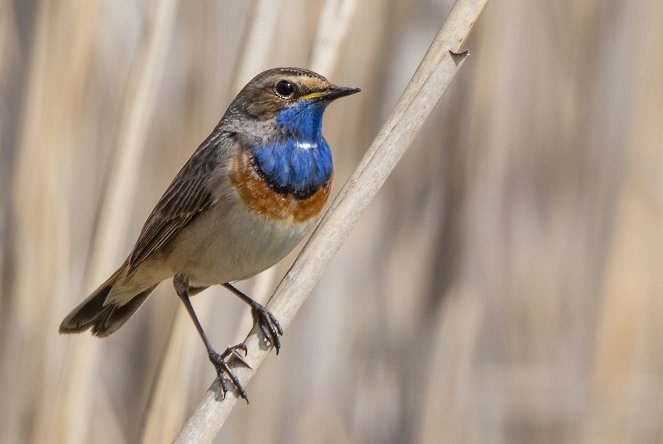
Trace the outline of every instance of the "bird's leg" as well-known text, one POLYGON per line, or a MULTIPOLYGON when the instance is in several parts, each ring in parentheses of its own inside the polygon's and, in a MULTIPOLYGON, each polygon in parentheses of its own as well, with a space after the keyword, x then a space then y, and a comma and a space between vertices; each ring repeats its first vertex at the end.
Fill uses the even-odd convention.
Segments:
POLYGON ((208 339, 199 321, 190 301, 190 290, 187 277, 179 274, 174 277, 173 283, 177 293, 182 301, 207 349, 208 355, 210 360, 214 366, 221 386, 224 398, 228 389, 226 381, 223 375, 227 375, 237 389, 241 397, 248 403, 248 399, 247 394, 236 375, 231 370, 226 360, 231 356, 237 356, 245 364, 244 360, 237 354, 237 350, 242 350, 246 356, 247 350, 246 345, 242 343, 228 348, 221 354, 217 353, 208 339))
POLYGON ((251 307, 251 311, 254 322, 258 325, 264 335, 271 344, 273 345, 278 355, 280 348, 280 340, 279 336, 283 336, 283 331, 277 319, 267 310, 260 304, 230 284, 228 283, 222 285, 228 289, 251 307))

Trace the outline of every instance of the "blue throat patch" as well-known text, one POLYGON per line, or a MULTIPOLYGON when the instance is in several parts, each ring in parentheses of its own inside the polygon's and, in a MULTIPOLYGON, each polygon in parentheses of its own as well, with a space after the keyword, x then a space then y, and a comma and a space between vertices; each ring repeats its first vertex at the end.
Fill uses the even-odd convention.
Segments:
POLYGON ((303 101, 280 112, 276 117, 276 126, 285 130, 288 135, 286 139, 268 145, 252 147, 252 154, 259 169, 272 189, 283 194, 291 194, 297 198, 302 199, 309 197, 321 187, 327 184, 333 172, 332 152, 322 136, 322 119, 325 107, 323 102, 303 101))

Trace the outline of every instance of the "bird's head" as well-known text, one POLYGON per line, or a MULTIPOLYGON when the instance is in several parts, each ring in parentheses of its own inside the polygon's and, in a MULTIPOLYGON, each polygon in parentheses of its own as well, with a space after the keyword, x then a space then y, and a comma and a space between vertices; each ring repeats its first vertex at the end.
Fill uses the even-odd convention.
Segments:
POLYGON ((299 68, 275 68, 263 72, 251 80, 240 92, 231 105, 232 114, 239 116, 244 120, 248 119, 253 121, 257 129, 266 124, 283 134, 303 140, 311 140, 321 138, 322 116, 326 106, 335 99, 360 92, 360 88, 340 87, 332 84, 324 77, 314 72, 299 68))

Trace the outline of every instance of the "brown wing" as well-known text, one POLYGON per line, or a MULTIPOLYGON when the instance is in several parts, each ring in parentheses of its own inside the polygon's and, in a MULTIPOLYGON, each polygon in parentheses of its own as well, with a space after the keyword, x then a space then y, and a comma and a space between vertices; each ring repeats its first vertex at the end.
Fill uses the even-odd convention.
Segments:
POLYGON ((205 140, 179 172, 157 204, 145 223, 129 260, 130 273, 134 271, 138 265, 170 240, 199 213, 213 205, 218 194, 215 192, 218 185, 214 179, 219 174, 214 174, 214 170, 222 167, 221 162, 227 157, 227 153, 221 152, 228 149, 218 142, 221 134, 215 132, 205 140))

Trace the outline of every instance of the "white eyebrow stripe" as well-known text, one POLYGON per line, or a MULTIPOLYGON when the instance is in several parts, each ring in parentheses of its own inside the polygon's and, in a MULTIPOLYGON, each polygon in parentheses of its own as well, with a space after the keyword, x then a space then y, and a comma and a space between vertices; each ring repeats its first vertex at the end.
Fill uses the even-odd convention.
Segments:
POLYGON ((305 142, 298 142, 297 145, 298 148, 303 149, 312 149, 317 148, 317 143, 305 142))

